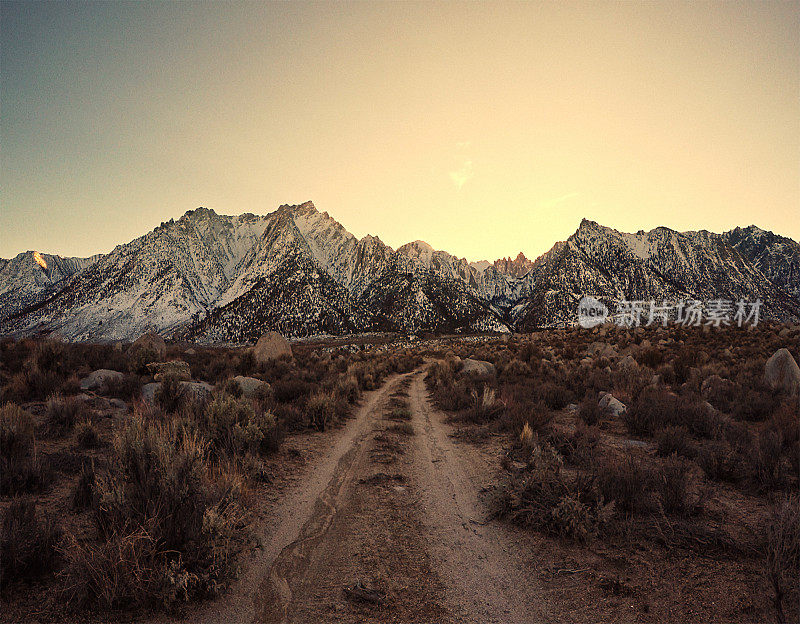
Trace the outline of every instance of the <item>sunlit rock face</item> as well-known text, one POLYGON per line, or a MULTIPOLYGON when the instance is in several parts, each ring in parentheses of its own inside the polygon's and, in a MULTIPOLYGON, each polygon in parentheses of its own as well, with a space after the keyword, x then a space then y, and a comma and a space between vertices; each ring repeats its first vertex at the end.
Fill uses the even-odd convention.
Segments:
POLYGON ((127 340, 150 331, 208 341, 251 342, 273 329, 288 337, 380 331, 418 332, 456 332, 525 330, 574 324, 580 298, 590 294, 612 309, 616 299, 712 298, 745 299, 762 298, 764 317, 797 322, 800 318, 798 243, 755 228, 737 229, 721 235, 703 231, 679 233, 665 227, 630 235, 584 220, 574 234, 532 262, 523 256, 471 263, 417 240, 394 250, 373 235, 358 239, 330 216, 309 203, 282 206, 268 215, 223 216, 201 207, 101 256, 83 259, 40 254, 44 267, 30 251, 0 263, 0 334, 25 335, 53 330, 70 340, 127 340))

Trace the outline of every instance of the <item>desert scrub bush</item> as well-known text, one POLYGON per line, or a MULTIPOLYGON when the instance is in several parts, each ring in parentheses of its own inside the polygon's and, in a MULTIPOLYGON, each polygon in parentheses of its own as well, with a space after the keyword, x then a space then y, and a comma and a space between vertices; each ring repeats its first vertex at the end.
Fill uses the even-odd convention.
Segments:
POLYGON ((43 491, 51 481, 52 473, 49 462, 37 453, 35 445, 35 425, 31 415, 14 404, 8 403, 0 407, 0 493, 5 496, 43 491))
POLYGON ((510 361, 503 369, 500 374, 500 377, 513 380, 519 377, 530 377, 532 374, 532 369, 528 363, 515 358, 510 361))
POLYGON ((151 348, 142 346, 134 348, 130 348, 127 354, 127 365, 129 372, 140 375, 144 375, 148 373, 147 364, 157 362, 161 359, 157 351, 151 348))
POLYGON ((276 418, 271 412, 256 411, 248 401, 240 399, 224 394, 218 394, 193 421, 199 426, 200 433, 211 444, 211 451, 216 457, 233 456, 247 452, 260 453, 267 453, 277 449, 281 440, 281 431, 276 418))
POLYGON ((676 455, 671 455, 663 460, 660 466, 653 467, 652 473, 653 488, 658 495, 663 511, 668 514, 682 514, 688 511, 690 504, 688 498, 689 478, 689 461, 676 455))
POLYGON ((99 445, 100 439, 99 433, 96 428, 89 419, 84 419, 75 425, 75 437, 79 447, 86 449, 93 448, 99 445))
POLYGON ((582 422, 578 422, 573 434, 567 434, 560 431, 553 431, 548 434, 547 441, 556 448, 565 460, 569 463, 577 465, 589 465, 596 457, 600 439, 600 431, 595 427, 586 425, 582 422))
POLYGON ((636 435, 652 436, 658 431, 671 426, 685 426, 690 433, 700 438, 713 439, 722 434, 723 421, 712 409, 693 394, 678 396, 661 387, 651 386, 645 388, 625 414, 624 419, 629 431, 636 435))
POLYGON ((63 435, 72 431, 77 421, 87 419, 89 413, 84 401, 76 397, 71 397, 53 396, 48 400, 45 413, 45 422, 48 433, 56 435, 63 435))
POLYGON ((151 606, 156 607, 160 601, 170 606, 166 596, 160 600, 169 582, 166 554, 158 548, 153 538, 145 528, 124 535, 112 535, 106 540, 95 542, 81 541, 71 533, 67 533, 60 551, 65 562, 64 569, 59 573, 61 602, 71 611, 81 608, 94 607, 109 610, 151 606))
POLYGON ((782 488, 787 484, 787 476, 782 452, 783 440, 780 432, 769 428, 763 428, 753 440, 752 447, 747 457, 751 468, 751 477, 756 487, 763 491, 782 488))
POLYGON ((665 457, 674 454, 692 459, 697 456, 698 451, 697 446, 691 438, 687 428, 683 426, 672 426, 659 430, 655 436, 657 447, 657 455, 665 457))
POLYGON ((322 391, 318 391, 309 398, 306 407, 306 412, 311 426, 322 431, 334 423, 336 415, 336 402, 335 398, 332 394, 322 391))
POLYGON ((499 429, 515 433, 523 429, 526 424, 536 433, 540 432, 552 421, 554 414, 543 402, 531 400, 516 392, 505 392, 503 396, 504 411, 498 420, 499 429))
POLYGON ((3 515, 2 530, 0 537, 0 587, 4 587, 10 582, 37 578, 52 573, 58 562, 56 547, 60 539, 60 533, 50 517, 39 518, 36 512, 36 502, 28 500, 18 499, 11 502, 3 515))
POLYGON ((695 457, 695 461, 709 479, 716 481, 736 482, 744 478, 746 472, 745 468, 746 460, 728 441, 724 440, 706 442, 700 446, 695 457))
POLYGON ((633 514, 647 511, 652 508, 651 494, 653 487, 653 480, 651 471, 642 458, 630 450, 620 458, 609 459, 594 467, 594 478, 604 499, 615 503, 617 510, 633 514))
POLYGON ((292 379, 288 380, 280 380, 272 383, 273 395, 276 401, 283 403, 291 403, 296 402, 306 397, 312 392, 313 388, 312 384, 306 382, 299 379, 292 379))
POLYGON ((564 385, 549 381, 536 386, 535 394, 537 398, 545 403, 547 407, 553 410, 558 410, 562 409, 571 402, 574 396, 571 390, 564 385))
POLYGON ((64 379, 54 372, 41 370, 34 365, 28 365, 26 369, 13 375, 7 384, 3 387, 1 400, 8 401, 22 402, 32 400, 42 400, 59 391, 64 379))
POLYGON ((75 488, 73 491, 72 504, 75 509, 82 510, 90 507, 93 501, 96 479, 96 472, 93 462, 84 462, 79 473, 75 488))
POLYGON ((121 378, 111 378, 106 381, 106 392, 107 396, 120 399, 126 401, 131 401, 140 397, 143 384, 141 377, 135 374, 126 374, 121 378))
POLYGON ((497 398, 495 389, 485 385, 481 393, 474 389, 472 390, 471 395, 472 400, 470 408, 460 415, 460 419, 476 424, 484 424, 497 418, 504 408, 503 403, 497 398))
POLYGON ((178 376, 170 374, 163 376, 160 386, 155 393, 155 401, 165 413, 172 414, 178 411, 184 404, 186 400, 186 391, 178 376))
POLYGON ((604 416, 605 410, 600 407, 597 393, 589 390, 586 394, 580 404, 578 414, 581 420, 587 425, 595 425, 604 416))
POLYGON ((530 453, 527 470, 521 474, 512 476, 508 484, 501 488, 492 503, 493 514, 515 523, 544 533, 558 535, 578 540, 585 540, 595 535, 608 516, 608 510, 596 496, 583 497, 584 488, 568 478, 562 470, 563 461, 559 453, 548 443, 539 441, 534 434, 521 433, 521 437, 530 439, 522 443, 529 445, 530 453))
POLYGON ((114 441, 114 454, 106 472, 96 477, 92 507, 102 538, 99 543, 81 543, 73 538, 64 552, 66 563, 63 575, 64 586, 74 592, 76 603, 108 607, 167 605, 196 596, 215 594, 231 579, 233 556, 245 537, 246 522, 242 505, 244 485, 242 479, 226 464, 209 465, 206 442, 198 435, 174 424, 147 424, 134 417, 126 428, 118 433, 114 441))
POLYGON ((771 510, 767 521, 765 546, 766 562, 766 575, 773 592, 773 601, 778 622, 782 623, 786 622, 785 603, 797 605, 798 599, 798 587, 797 580, 800 573, 800 497, 795 493, 778 499, 771 510))
POLYGON ((335 387, 336 394, 351 404, 356 403, 360 396, 360 391, 358 381, 354 375, 342 375, 337 381, 335 387))

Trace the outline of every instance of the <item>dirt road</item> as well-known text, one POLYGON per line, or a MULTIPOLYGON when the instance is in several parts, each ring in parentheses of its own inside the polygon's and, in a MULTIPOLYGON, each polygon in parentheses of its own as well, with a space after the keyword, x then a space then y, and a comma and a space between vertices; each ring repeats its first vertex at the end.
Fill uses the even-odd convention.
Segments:
POLYGON ((479 622, 548 622, 531 566, 515 538, 496 522, 484 523, 485 507, 479 500, 473 465, 447 436, 448 427, 428 401, 422 369, 409 374, 391 377, 381 389, 368 394, 362 406, 337 437, 330 450, 285 498, 264 537, 265 550, 233 592, 191 620, 202 622, 479 622))

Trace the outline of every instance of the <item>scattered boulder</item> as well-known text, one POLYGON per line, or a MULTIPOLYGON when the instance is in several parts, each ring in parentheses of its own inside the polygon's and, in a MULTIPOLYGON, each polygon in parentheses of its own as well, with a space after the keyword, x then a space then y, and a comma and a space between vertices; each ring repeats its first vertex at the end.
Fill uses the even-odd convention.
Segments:
POLYGON ((100 369, 91 373, 80 382, 80 389, 86 391, 94 391, 101 394, 108 390, 108 384, 110 380, 120 380, 124 377, 123 373, 117 371, 106 369, 100 369))
POLYGON ((610 393, 602 392, 598 402, 599 407, 608 413, 614 416, 619 416, 623 414, 627 411, 627 407, 610 393))
POLYGON ((767 360, 765 367, 765 382, 774 390, 780 390, 788 392, 792 394, 796 393, 800 393, 800 368, 787 348, 781 348, 767 360))
MULTIPOLYGON (((207 400, 210 396, 213 390, 212 386, 205 382, 180 381, 181 385, 186 390, 188 397, 200 402, 207 400)), ((160 381, 143 385, 141 396, 143 400, 148 403, 154 403, 157 392, 161 387, 160 381)))
POLYGON ((195 349, 191 348, 189 348, 183 353, 188 356, 193 356, 197 353, 195 349))
POLYGON ((193 400, 200 402, 208 400, 213 392, 213 387, 208 383, 200 381, 182 381, 181 384, 193 400))
POLYGON ((496 371, 495 366, 489 362, 468 358, 463 360, 462 372, 465 374, 479 375, 496 376, 496 371))
POLYGON ((118 409, 127 409, 127 405, 126 402, 120 399, 116 398, 109 399, 109 403, 113 408, 118 409))
POLYGON ((236 376, 231 380, 236 383, 242 392, 243 396, 250 397, 260 391, 264 391, 269 390, 270 387, 268 383, 252 377, 242 376, 236 376))
POLYGON ((588 356, 613 358, 617 355, 617 351, 613 346, 603 342, 592 342, 587 349, 588 356))
POLYGON ((720 376, 715 374, 708 377, 702 382, 701 389, 701 394, 704 399, 708 401, 730 394, 735 390, 735 384, 730 380, 721 378, 720 376))
POLYGON ((155 362, 147 364, 147 369, 153 376, 155 381, 162 381, 165 376, 170 375, 175 376, 182 381, 187 381, 191 380, 191 371, 188 363, 181 360, 175 360, 166 362, 155 362))
POLYGON ((160 389, 161 385, 160 383, 148 383, 143 386, 141 392, 141 396, 143 401, 147 403, 153 403, 154 401, 156 392, 160 389))
POLYGON ((163 360, 166 356, 166 343, 160 336, 154 333, 146 333, 133 342, 129 348, 127 353, 132 354, 138 351, 142 351, 146 350, 154 353, 158 359, 163 360))
POLYGON ((634 373, 638 372, 640 367, 638 363, 631 355, 627 355, 619 361, 617 365, 617 369, 622 372, 629 373, 634 373))
POLYGON ((266 363, 284 356, 292 357, 292 351, 289 343, 279 332, 270 331, 263 335, 258 341, 253 350, 253 356, 258 363, 266 363))

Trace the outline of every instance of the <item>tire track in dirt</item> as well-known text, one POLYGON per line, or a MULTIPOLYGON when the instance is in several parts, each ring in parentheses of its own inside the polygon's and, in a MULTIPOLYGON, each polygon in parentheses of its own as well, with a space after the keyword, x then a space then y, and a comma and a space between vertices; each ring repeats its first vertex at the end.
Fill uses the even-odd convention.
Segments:
POLYGON ((449 621, 446 612, 439 604, 443 591, 429 565, 428 546, 419 521, 420 514, 414 500, 419 493, 409 477, 413 460, 407 450, 411 445, 408 434, 392 429, 386 415, 390 392, 408 385, 409 374, 391 379, 360 414, 362 433, 341 457, 328 482, 315 501, 313 511, 301 528, 297 537, 277 554, 256 595, 254 621, 264 624, 291 622, 376 622, 449 621), (376 589, 381 598, 373 603, 348 598, 344 589, 357 583, 376 589))
POLYGON ((440 414, 431 406, 422 375, 416 375, 410 389, 410 402, 413 414, 412 423, 416 429, 417 478, 421 486, 423 521, 429 533, 434 563, 446 586, 448 606, 460 622, 516 624, 552 621, 542 600, 544 593, 530 563, 530 555, 500 523, 493 521, 485 522, 486 507, 478 498, 478 485, 466 454, 456 446, 448 436, 440 414))
MULTIPOLYGON (((372 430, 374 412, 383 403, 403 376, 394 375, 389 377, 380 389, 365 394, 363 402, 341 430, 336 432, 333 445, 323 458, 298 485, 293 487, 276 508, 276 515, 262 531, 263 550, 250 565, 232 591, 215 602, 187 615, 187 619, 197 624, 248 624, 259 621, 276 621, 271 612, 283 613, 291 597, 289 584, 281 579, 277 569, 273 576, 272 569, 282 553, 299 540, 307 539, 310 545, 314 534, 324 534, 325 520, 320 524, 321 519, 330 518, 335 495, 341 487, 356 455, 364 444, 372 430), (273 610, 269 609, 269 600, 274 600, 278 606, 273 610)), ((288 562, 284 561, 278 566, 285 566, 288 562)))

